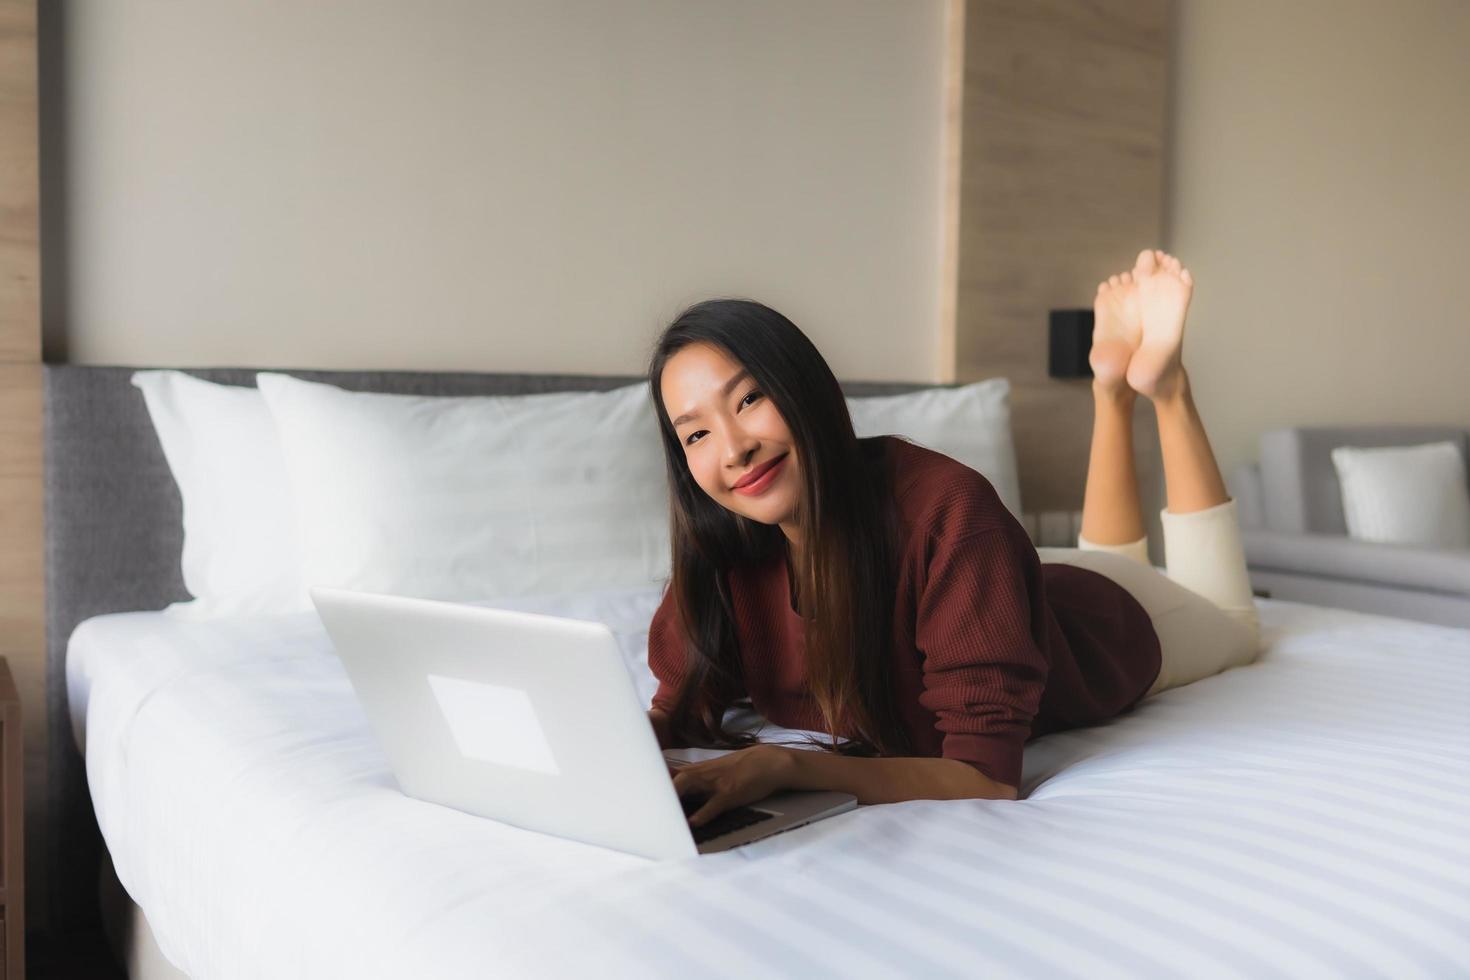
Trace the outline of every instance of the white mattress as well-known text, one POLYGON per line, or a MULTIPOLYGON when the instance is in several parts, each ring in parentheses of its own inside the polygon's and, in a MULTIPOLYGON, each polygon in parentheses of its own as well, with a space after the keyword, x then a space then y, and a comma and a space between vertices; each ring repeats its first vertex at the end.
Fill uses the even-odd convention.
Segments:
MULTIPOLYGON (((923 801, 867 807, 730 852, 663 864, 509 827, 399 794, 315 615, 192 625, 147 612, 102 616, 82 624, 71 641, 67 675, 98 819, 121 881, 149 918, 164 955, 194 978, 581 976, 941 976, 1445 977, 1470 975, 1470 631, 1263 600, 1268 651, 1259 663, 1165 693, 1106 726, 1049 736, 1027 746, 1021 801, 923 801)), ((618 632, 646 699, 654 692, 642 648, 656 592, 582 597, 521 607, 605 620, 618 632)))

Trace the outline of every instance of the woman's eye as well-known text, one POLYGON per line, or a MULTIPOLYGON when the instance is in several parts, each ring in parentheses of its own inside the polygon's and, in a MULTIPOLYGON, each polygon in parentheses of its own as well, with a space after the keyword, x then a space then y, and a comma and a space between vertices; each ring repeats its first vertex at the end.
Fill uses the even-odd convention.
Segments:
MULTIPOLYGON (((763 393, 756 389, 752 389, 742 400, 740 404, 743 408, 752 398, 758 398, 763 397, 763 393)), ((689 446, 695 441, 695 437, 701 435, 706 430, 699 430, 684 438, 684 445, 689 446)))

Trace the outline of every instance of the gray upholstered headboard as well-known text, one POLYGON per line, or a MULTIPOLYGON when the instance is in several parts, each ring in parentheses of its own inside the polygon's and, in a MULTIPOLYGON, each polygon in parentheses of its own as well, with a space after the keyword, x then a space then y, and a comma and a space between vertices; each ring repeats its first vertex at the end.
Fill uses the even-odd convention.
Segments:
MULTIPOLYGON (((85 618, 106 613, 157 609, 187 597, 180 570, 182 544, 181 501, 139 391, 129 383, 135 368, 50 366, 45 368, 45 496, 47 671, 49 722, 49 835, 45 873, 52 884, 54 920, 59 929, 95 920, 99 839, 89 799, 82 760, 71 737, 65 681, 65 650, 72 631, 85 618)), ((295 376, 355 390, 424 395, 486 395, 610 389, 642 380, 631 376, 382 372, 288 371, 295 376)), ((909 383, 855 382, 842 386, 850 396, 897 394, 934 386, 909 383)), ((188 370, 190 374, 215 382, 253 386, 256 368, 188 370)))

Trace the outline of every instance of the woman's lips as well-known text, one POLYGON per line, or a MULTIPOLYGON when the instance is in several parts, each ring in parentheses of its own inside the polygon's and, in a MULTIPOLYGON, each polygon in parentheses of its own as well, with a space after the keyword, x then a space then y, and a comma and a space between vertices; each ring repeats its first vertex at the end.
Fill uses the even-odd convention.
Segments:
POLYGON ((784 470, 787 455, 783 455, 772 465, 760 475, 757 479, 746 485, 732 488, 738 494, 752 496, 760 494, 770 487, 784 470))

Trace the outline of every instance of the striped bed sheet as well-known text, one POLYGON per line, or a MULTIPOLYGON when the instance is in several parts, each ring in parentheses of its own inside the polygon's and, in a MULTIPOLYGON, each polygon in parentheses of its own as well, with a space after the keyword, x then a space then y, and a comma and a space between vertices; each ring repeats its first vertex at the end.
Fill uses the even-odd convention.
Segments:
MULTIPOLYGON (((1470 975, 1470 631, 1262 599, 1266 652, 1258 663, 1161 694, 1107 725, 1047 736, 1028 745, 1020 801, 925 801, 869 806, 729 852, 661 863, 530 832, 410 799, 399 793, 315 615, 190 624, 147 612, 95 617, 73 634, 67 664, 74 723, 101 829, 121 883, 146 914, 163 955, 192 978, 583 976, 1449 977, 1470 975)), ((608 622, 647 701, 654 689, 644 661, 647 624, 660 595, 644 592, 531 600, 517 607, 608 622)))

